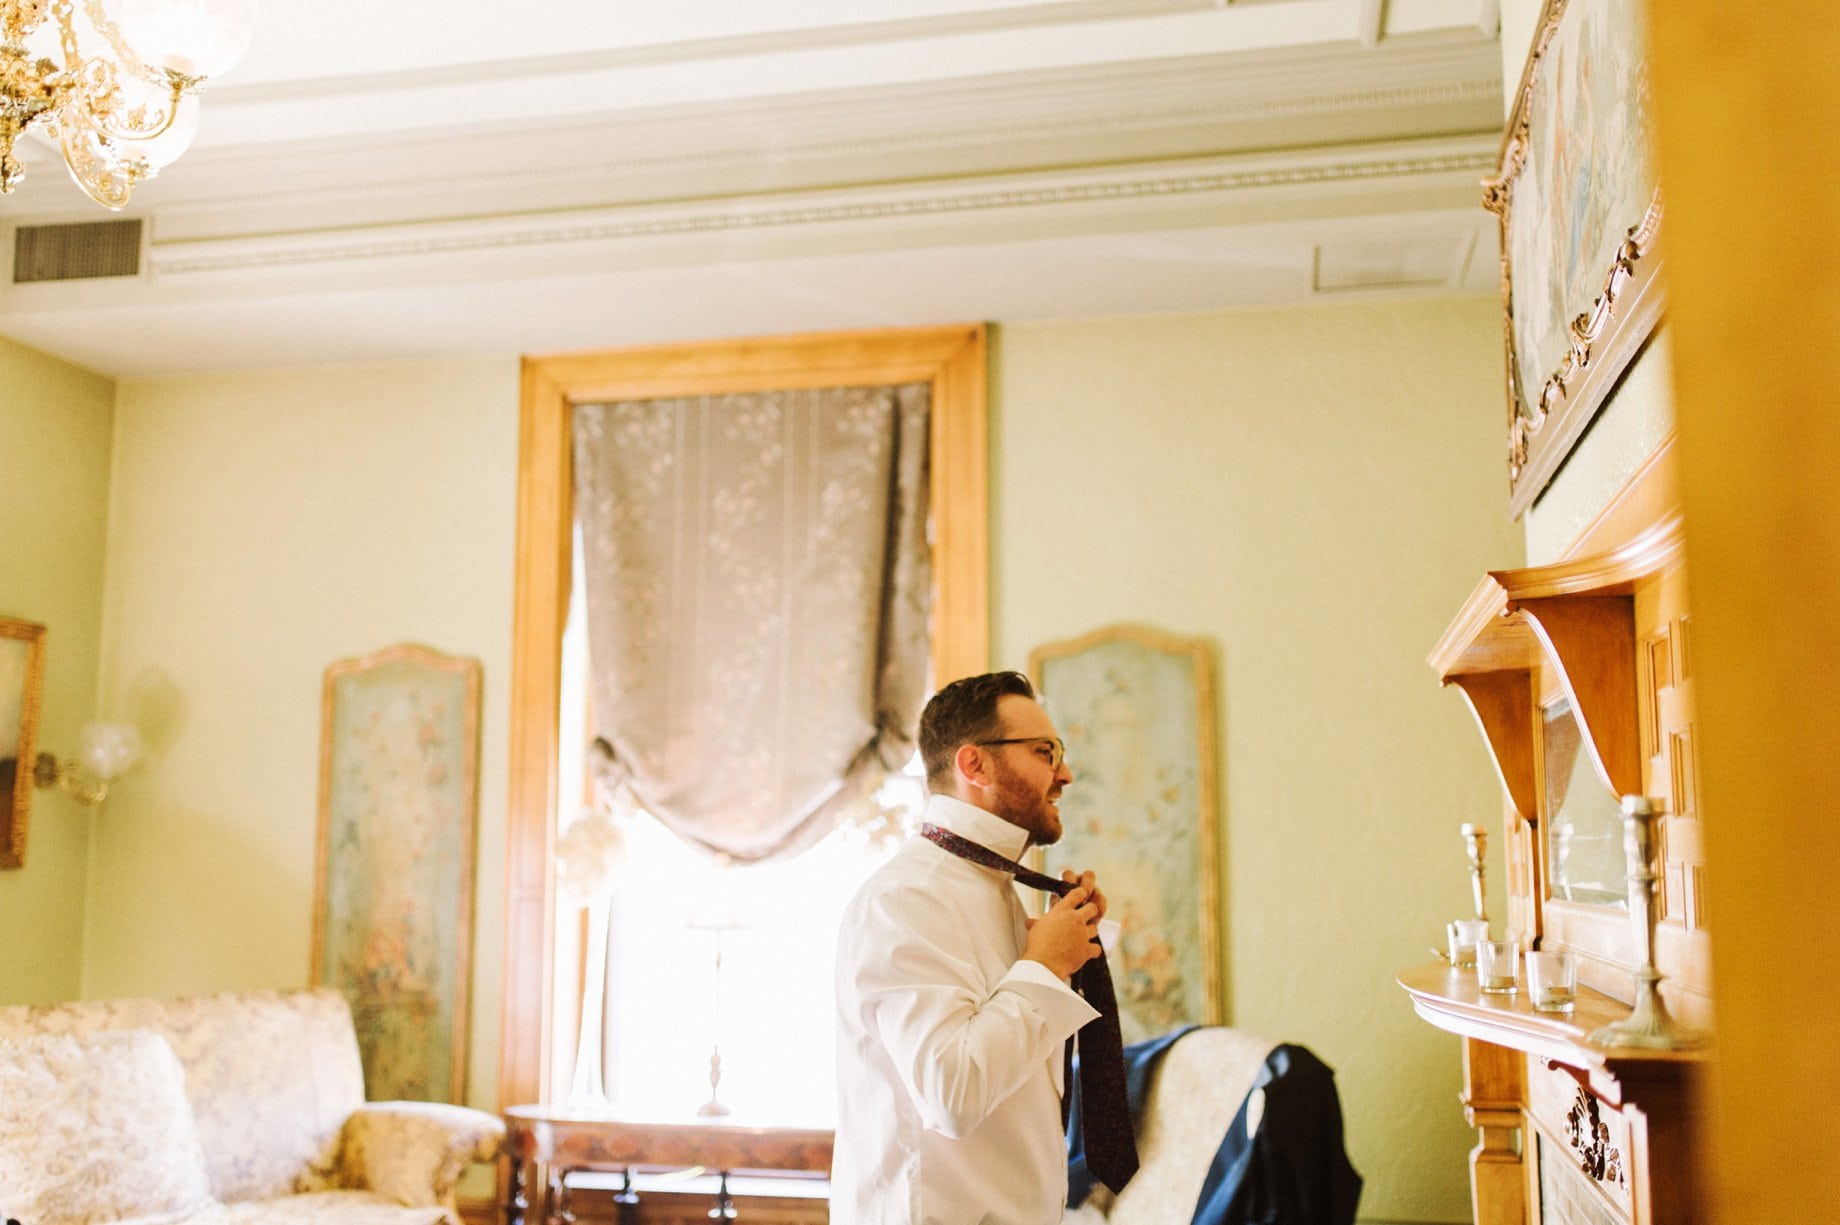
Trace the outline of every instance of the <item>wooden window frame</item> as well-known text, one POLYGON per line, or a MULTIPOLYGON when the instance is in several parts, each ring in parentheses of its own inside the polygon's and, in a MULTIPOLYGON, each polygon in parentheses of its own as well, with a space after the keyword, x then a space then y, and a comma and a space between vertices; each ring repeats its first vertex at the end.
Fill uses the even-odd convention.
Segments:
POLYGON ((505 938, 502 978, 498 1101, 502 1105, 542 1102, 551 1083, 555 952, 554 814, 557 810, 561 648, 571 582, 572 470, 569 415, 578 404, 783 389, 928 383, 932 386, 929 490, 934 566, 933 666, 938 682, 982 671, 988 666, 988 554, 986 328, 981 325, 760 338, 524 359, 521 372, 517 544, 507 824, 505 938))

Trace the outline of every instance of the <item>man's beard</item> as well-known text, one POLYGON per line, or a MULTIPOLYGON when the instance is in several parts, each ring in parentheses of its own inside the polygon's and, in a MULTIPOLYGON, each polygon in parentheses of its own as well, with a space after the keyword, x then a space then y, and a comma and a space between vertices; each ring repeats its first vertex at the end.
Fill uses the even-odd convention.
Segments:
POLYGON ((1030 845, 1045 846, 1055 844, 1062 835, 1062 823, 1053 804, 1042 790, 1028 783, 999 758, 993 763, 992 774, 996 787, 996 814, 1028 832, 1030 845))

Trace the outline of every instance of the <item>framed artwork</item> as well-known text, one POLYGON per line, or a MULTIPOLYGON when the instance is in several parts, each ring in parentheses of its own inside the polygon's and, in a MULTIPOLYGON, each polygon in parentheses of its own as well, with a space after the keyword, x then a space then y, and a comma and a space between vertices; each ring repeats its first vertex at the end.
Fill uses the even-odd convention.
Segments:
POLYGON ((1063 837, 1041 855, 1044 870, 1093 869, 1108 899, 1108 916, 1122 927, 1108 951, 1126 1043, 1155 1036, 1187 1023, 1222 1024, 1225 1015, 1219 950, 1218 852, 1212 650, 1206 640, 1178 637, 1139 626, 1119 625, 1039 647, 1030 654, 1029 671, 1066 742, 1068 762, 1076 777, 1061 799, 1063 837))
POLYGON ((0 617, 0 868, 24 867, 31 798, 34 786, 34 770, 46 627, 36 623, 0 617))
POLYGON ((371 1100, 464 1101, 476 826, 480 664, 409 644, 329 665, 324 678, 312 982, 340 988, 351 1004, 371 1100))
POLYGON ((1511 514, 1518 517, 1542 491, 1660 320, 1663 302, 1658 235, 1662 213, 1653 156, 1641 6, 1617 0, 1546 0, 1505 136, 1497 177, 1485 184, 1484 204, 1500 218, 1511 514))

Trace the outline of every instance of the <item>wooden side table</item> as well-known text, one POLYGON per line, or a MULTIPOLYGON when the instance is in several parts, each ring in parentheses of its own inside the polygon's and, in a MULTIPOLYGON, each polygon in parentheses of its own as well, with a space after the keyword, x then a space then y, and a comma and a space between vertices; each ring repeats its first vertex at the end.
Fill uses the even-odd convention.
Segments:
POLYGON ((541 1202, 541 1225, 571 1225, 575 1218, 569 1207, 568 1175, 585 1170, 625 1174, 625 1188, 616 1197, 621 1225, 636 1222, 638 1198, 631 1181, 634 1172, 665 1171, 701 1166, 719 1175, 714 1221, 734 1219, 734 1206, 726 1185, 729 1174, 828 1176, 831 1167, 834 1133, 829 1129, 755 1126, 733 1120, 666 1122, 573 1114, 560 1106, 509 1106, 503 1113, 507 1126, 506 1152, 510 1167, 504 1217, 506 1225, 525 1225, 532 1205, 532 1176, 541 1171, 541 1186, 535 1189, 541 1202))

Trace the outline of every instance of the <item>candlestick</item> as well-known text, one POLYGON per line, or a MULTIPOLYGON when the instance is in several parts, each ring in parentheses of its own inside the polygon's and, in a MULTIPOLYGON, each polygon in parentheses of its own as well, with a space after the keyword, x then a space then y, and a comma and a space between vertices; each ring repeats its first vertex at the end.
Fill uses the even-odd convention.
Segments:
POLYGON ((1485 902, 1485 865, 1486 831, 1476 824, 1466 822, 1460 826, 1460 832, 1464 838, 1470 866, 1471 885, 1477 918, 1486 922, 1488 918, 1485 902))
POLYGON ((1662 802, 1650 797, 1629 795, 1622 798, 1626 856, 1628 861, 1629 907, 1640 947, 1644 950, 1644 963, 1634 972, 1635 1002, 1629 1017, 1593 1031, 1588 1039, 1598 1045, 1668 1050, 1685 1049, 1704 1044, 1705 1035, 1684 1028, 1671 1017, 1657 987, 1662 977, 1655 967, 1657 917, 1654 904, 1656 875, 1652 867, 1653 823, 1663 809, 1662 802))

